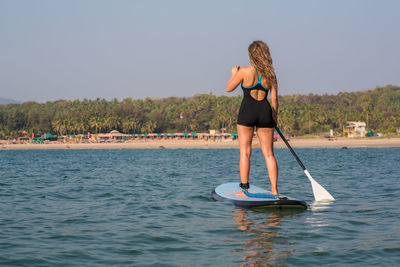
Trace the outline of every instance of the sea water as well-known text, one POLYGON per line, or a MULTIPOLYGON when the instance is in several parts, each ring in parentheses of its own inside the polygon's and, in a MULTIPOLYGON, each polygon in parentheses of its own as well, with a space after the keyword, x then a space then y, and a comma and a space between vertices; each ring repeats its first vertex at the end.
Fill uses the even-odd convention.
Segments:
MULTIPOLYGON (((0 266, 247 266, 398 266, 400 259, 400 148, 357 148, 351 149, 295 149, 315 180, 330 192, 337 200, 330 203, 314 203, 310 182, 287 149, 275 149, 279 167, 279 192, 306 201, 310 207, 304 211, 276 211, 258 212, 211 200, 211 191, 220 184, 239 180, 238 164, 239 149, 159 149, 137 150, 50 150, 0 151, 0 266)), ((269 189, 267 173, 261 151, 255 148, 252 158, 250 183, 269 189)))

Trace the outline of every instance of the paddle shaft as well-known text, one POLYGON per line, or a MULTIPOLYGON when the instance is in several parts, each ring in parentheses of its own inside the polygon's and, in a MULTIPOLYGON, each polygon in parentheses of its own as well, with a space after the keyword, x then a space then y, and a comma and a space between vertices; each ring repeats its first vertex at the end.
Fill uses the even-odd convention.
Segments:
POLYGON ((303 170, 305 171, 306 169, 305 167, 299 158, 290 145, 280 130, 276 125, 275 128, 275 129, 278 133, 289 149, 292 154, 295 158, 303 170))

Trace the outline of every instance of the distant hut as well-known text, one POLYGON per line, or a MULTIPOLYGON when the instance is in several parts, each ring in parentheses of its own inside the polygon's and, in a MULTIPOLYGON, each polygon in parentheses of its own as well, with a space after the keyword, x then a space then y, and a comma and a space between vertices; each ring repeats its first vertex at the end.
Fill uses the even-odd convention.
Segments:
POLYGON ((147 139, 152 140, 156 139, 159 135, 155 133, 151 133, 147 135, 147 139))
POLYGON ((172 133, 161 133, 157 134, 159 135, 161 139, 165 140, 172 139, 172 138, 174 134, 172 133))
POLYGON ((221 136, 223 140, 227 140, 231 138, 231 135, 229 133, 225 133, 225 132, 221 134, 221 136))
POLYGON ((45 134, 41 135, 41 139, 46 140, 53 141, 57 141, 58 137, 50 133, 43 133, 45 134))
POLYGON ((146 139, 148 139, 148 135, 150 134, 144 133, 141 135, 142 139, 148 140, 146 139))
POLYGON ((174 139, 175 137, 175 133, 167 133, 167 137, 166 135, 167 139, 174 139))
POLYGON ((365 122, 357 121, 349 121, 347 122, 347 126, 345 126, 343 130, 345 136, 346 135, 346 133, 349 138, 358 137, 365 137, 366 132, 365 127, 366 129, 366 124, 365 122))
POLYGON ((174 138, 179 139, 183 139, 184 138, 184 134, 182 133, 175 133, 173 134, 174 138))
POLYGON ((197 134, 198 138, 199 139, 204 141, 208 141, 210 135, 207 133, 199 133, 197 134))
MULTIPOLYGON (((96 139, 105 141, 120 140, 126 140, 133 137, 129 134, 125 134, 118 132, 120 131, 114 130, 109 133, 103 134, 96 134, 96 139)), ((93 137, 93 134, 92 135, 93 137)))
POLYGON ((198 134, 196 133, 190 133, 190 135, 189 135, 191 139, 194 139, 192 140, 197 139, 198 139, 198 134))

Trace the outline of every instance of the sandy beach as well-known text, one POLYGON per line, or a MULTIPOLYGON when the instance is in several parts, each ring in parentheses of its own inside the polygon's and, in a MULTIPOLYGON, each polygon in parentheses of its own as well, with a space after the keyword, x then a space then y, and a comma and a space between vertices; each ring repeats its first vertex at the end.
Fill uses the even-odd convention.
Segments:
MULTIPOLYGON (((164 149, 162 148, 173 149, 181 148, 185 149, 198 148, 202 149, 215 148, 238 148, 239 146, 238 140, 230 141, 212 141, 190 140, 152 140, 148 141, 131 141, 124 143, 60 143, 38 144, 0 144, 0 150, 36 149, 164 149)), ((357 139, 341 138, 330 139, 324 138, 291 138, 289 142, 294 148, 337 148, 376 147, 400 147, 400 137, 396 137, 394 138, 361 138, 357 139)), ((282 140, 279 140, 274 143, 274 148, 282 148, 286 147, 282 140)), ((259 147, 259 142, 256 137, 253 141, 253 147, 259 147)))

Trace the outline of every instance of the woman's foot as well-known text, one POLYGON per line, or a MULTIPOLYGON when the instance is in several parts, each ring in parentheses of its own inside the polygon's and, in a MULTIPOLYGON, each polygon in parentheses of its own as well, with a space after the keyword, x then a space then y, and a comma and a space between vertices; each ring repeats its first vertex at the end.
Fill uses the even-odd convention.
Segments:
POLYGON ((273 190, 275 191, 271 191, 270 194, 276 198, 274 199, 279 199, 279 192, 278 194, 277 190, 273 190))
POLYGON ((273 195, 279 195, 277 188, 277 186, 273 186, 272 184, 270 194, 273 195))
POLYGON ((249 189, 249 183, 248 182, 246 183, 240 183, 240 185, 239 186, 243 189, 247 189, 245 190, 249 189))

